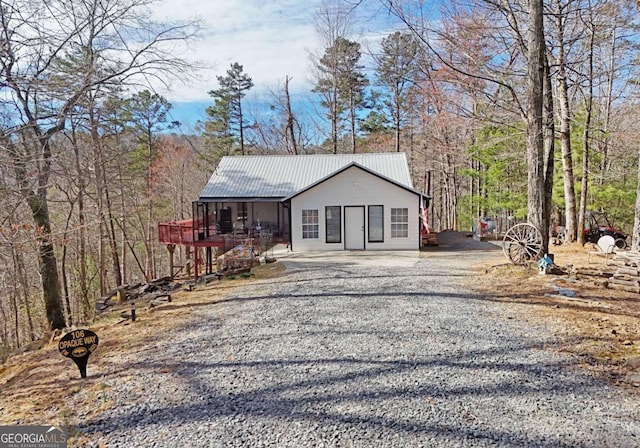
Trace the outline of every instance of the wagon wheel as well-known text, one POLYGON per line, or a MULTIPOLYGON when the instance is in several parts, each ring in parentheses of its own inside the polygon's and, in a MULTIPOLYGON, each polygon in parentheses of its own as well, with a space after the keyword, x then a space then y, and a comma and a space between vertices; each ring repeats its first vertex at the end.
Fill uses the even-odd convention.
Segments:
POLYGON ((616 238, 615 241, 615 246, 620 249, 626 249, 627 246, 626 239, 622 238, 616 238))
POLYGON ((541 256, 542 248, 542 233, 534 226, 527 223, 522 223, 514 226, 507 231, 503 240, 503 251, 505 255, 512 263, 519 264, 524 264, 530 260, 536 260, 541 256))

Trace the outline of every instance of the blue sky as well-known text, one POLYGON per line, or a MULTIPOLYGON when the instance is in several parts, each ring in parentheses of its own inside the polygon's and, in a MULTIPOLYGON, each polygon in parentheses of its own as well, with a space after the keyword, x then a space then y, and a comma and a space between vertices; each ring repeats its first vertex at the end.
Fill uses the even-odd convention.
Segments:
MULTIPOLYGON (((294 97, 294 102, 302 103, 308 100, 313 83, 309 76, 311 64, 310 53, 320 54, 324 50, 317 35, 314 23, 316 12, 321 5, 321 0, 162 0, 154 6, 154 16, 159 20, 185 20, 197 18, 203 22, 204 28, 199 40, 191 44, 184 52, 190 60, 204 62, 209 68, 198 71, 196 78, 172 84, 171 90, 157 90, 173 104, 172 118, 181 122, 185 131, 192 129, 197 120, 204 119, 204 109, 212 102, 207 92, 217 87, 216 76, 224 75, 232 62, 239 62, 255 84, 247 99, 251 101, 251 95, 260 96, 284 84, 285 75, 291 77, 290 89, 294 97)), ((391 31, 394 25, 393 19, 381 9, 379 0, 366 0, 353 27, 352 39, 363 43, 363 53, 366 46, 372 46, 391 31)))

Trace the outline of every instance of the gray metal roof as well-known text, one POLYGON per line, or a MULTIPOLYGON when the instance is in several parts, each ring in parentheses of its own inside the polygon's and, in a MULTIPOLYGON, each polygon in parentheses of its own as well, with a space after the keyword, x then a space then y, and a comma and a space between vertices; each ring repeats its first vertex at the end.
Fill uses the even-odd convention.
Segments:
POLYGON ((293 155, 271 155, 229 156, 223 157, 218 166, 200 195, 200 200, 239 200, 244 199, 256 200, 267 198, 282 199, 290 196, 327 177, 354 162, 380 175, 408 188, 413 189, 405 153, 388 153, 293 155))

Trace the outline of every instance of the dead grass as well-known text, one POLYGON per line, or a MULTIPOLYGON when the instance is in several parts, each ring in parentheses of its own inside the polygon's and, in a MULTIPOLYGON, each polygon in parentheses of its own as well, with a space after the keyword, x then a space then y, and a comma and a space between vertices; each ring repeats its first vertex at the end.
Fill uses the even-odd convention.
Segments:
POLYGON ((130 374, 122 357, 143 350, 173 329, 186 325, 190 314, 195 308, 215 305, 232 289, 249 285, 257 280, 270 278, 281 274, 285 268, 277 262, 253 268, 251 278, 240 277, 213 282, 208 285, 196 287, 193 291, 181 291, 172 295, 173 301, 150 309, 137 304, 137 322, 123 322, 118 311, 103 315, 91 325, 83 326, 99 334, 99 349, 89 359, 86 379, 81 379, 77 368, 71 360, 63 357, 57 349, 57 340, 48 343, 41 349, 11 356, 0 366, 0 425, 17 424, 47 424, 67 426, 80 416, 87 418, 100 413, 111 405, 104 378, 126 381, 130 374))
MULTIPOLYGON (((595 277, 571 278, 567 275, 539 275, 537 265, 517 266, 508 263, 494 260, 479 267, 484 273, 473 280, 473 287, 489 299, 516 305, 527 319, 534 319, 552 327, 559 342, 556 349, 576 355, 581 365, 589 369, 599 376, 620 385, 638 388, 640 370, 640 295, 633 293, 609 289, 602 285, 602 279, 595 277), (575 298, 561 296, 555 287, 565 288, 576 292, 575 298)), ((575 244, 553 247, 555 265, 568 269, 572 266, 598 268, 604 267, 604 258, 592 258, 591 265, 586 265, 589 248, 575 244)))

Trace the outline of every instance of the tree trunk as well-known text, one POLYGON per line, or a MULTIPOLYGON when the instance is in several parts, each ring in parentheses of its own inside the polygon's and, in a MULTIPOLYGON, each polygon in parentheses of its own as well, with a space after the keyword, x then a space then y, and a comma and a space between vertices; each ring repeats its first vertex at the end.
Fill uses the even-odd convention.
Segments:
POLYGON ((52 241, 51 222, 48 206, 48 186, 51 169, 51 148, 49 138, 57 131, 58 127, 52 128, 44 134, 36 123, 30 123, 30 127, 23 127, 20 131, 23 144, 22 148, 12 145, 7 146, 11 156, 16 180, 22 197, 30 209, 37 232, 39 268, 46 314, 50 329, 61 329, 65 327, 65 321, 56 258, 52 241), (35 190, 33 190, 31 175, 25 160, 35 159, 39 160, 36 167, 37 177, 35 190), (29 142, 38 143, 37 152, 31 154, 29 142))
POLYGON ((636 193, 635 212, 632 238, 631 247, 632 250, 636 251, 640 250, 640 145, 638 148, 638 172, 637 177, 638 179, 636 193))
POLYGON ((115 218, 113 214, 112 206, 108 188, 105 191, 105 199, 107 210, 107 231, 111 254, 112 266, 114 273, 116 286, 121 286, 123 283, 123 277, 120 268, 120 261, 116 238, 116 232, 114 222, 115 218))
MULTIPOLYGON (((84 204, 84 195, 86 188, 86 180, 81 166, 80 151, 76 139, 75 128, 72 132, 72 143, 74 154, 75 167, 78 189, 78 194, 77 198, 78 206, 78 242, 79 246, 78 251, 78 280, 81 297, 82 309, 82 318, 88 317, 90 306, 90 299, 88 271, 87 252, 86 218, 84 204)), ((99 198, 101 194, 101 185, 98 181, 97 194, 99 198)), ((65 292, 65 300, 69 301, 66 284, 64 284, 65 292)), ((100 293, 103 294, 107 291, 101 281, 101 289, 100 293)), ((101 201, 98 199, 98 213, 101 214, 101 201)), ((66 282, 65 269, 63 269, 63 282, 66 282)), ((92 121, 92 114, 90 110, 90 117, 92 121)), ((98 176, 97 167, 96 168, 96 176, 98 176)), ((101 266, 101 260, 99 260, 99 266, 101 266)), ((70 307, 68 307, 68 312, 70 312, 70 307)), ((70 313, 68 318, 71 319, 70 313)))
POLYGON ((548 252, 549 234, 548 229, 544 228, 545 223, 544 214, 545 210, 544 199, 544 143, 543 96, 545 47, 543 25, 543 0, 529 0, 529 32, 528 41, 529 45, 528 64, 527 97, 528 101, 527 110, 527 129, 528 199, 527 203, 528 209, 528 222, 540 230, 543 238, 542 251, 548 252))
POLYGON ((38 237, 39 245, 40 270, 43 295, 48 322, 52 330, 65 328, 65 320, 62 306, 62 302, 59 278, 57 266, 57 262, 51 237, 51 229, 46 190, 41 189, 38 195, 32 193, 27 199, 32 215, 34 222, 40 233, 38 237))
POLYGON ((585 119, 583 135, 583 151, 581 191, 580 197, 577 241, 581 244, 585 244, 585 236, 584 232, 587 206, 587 198, 589 179, 590 132, 592 110, 593 106, 593 97, 594 47, 595 31, 593 21, 589 20, 590 31, 588 62, 588 75, 587 77, 588 87, 585 100, 585 119))
MULTIPOLYGON (((67 317, 67 325, 71 327, 74 321, 72 313, 72 309, 70 301, 70 296, 67 273, 67 262, 68 244, 64 244, 62 249, 61 266, 62 285, 63 291, 65 309, 67 317)), ((69 240, 69 228, 74 209, 73 202, 70 201, 70 209, 67 217, 63 236, 66 242, 69 240)))
POLYGON ((286 134, 288 134, 291 140, 293 154, 297 156, 298 152, 294 126, 295 120, 292 110, 289 89, 289 84, 290 78, 286 75, 285 82, 285 89, 286 103, 287 117, 286 134))
MULTIPOLYGON (((610 126, 612 102, 614 81, 615 79, 616 55, 616 44, 617 34, 616 26, 613 29, 611 40, 611 52, 609 60, 610 67, 608 72, 607 91, 605 99, 603 115, 604 116, 601 129, 602 137, 598 139, 598 149, 602 156, 600 167, 600 172, 605 173, 609 168, 609 154, 610 126)), ((602 175, 599 179, 601 186, 604 181, 604 177, 602 175)))
MULTIPOLYGON (((96 184, 96 191, 97 213, 99 218, 98 229, 98 267, 97 265, 100 294, 103 295, 107 292, 107 281, 105 271, 104 228, 104 210, 103 195, 106 189, 105 180, 102 175, 102 167, 104 163, 100 142, 100 138, 97 127, 97 122, 95 115, 94 104, 90 104, 88 110, 90 131, 94 157, 94 168, 96 184)), ((84 214, 81 207, 79 213, 79 219, 84 220, 84 214)), ((84 244, 81 240, 81 250, 84 250, 84 244)), ((88 310, 83 310, 84 315, 88 310)))
POLYGON ((0 318, 1 316, 0 322, 2 322, 2 337, 0 338, 0 342, 4 348, 10 345, 9 338, 9 331, 8 327, 9 319, 3 305, 2 306, 3 301, 0 301, 0 318))
POLYGON ((14 336, 16 343, 16 348, 20 348, 21 345, 20 340, 19 314, 18 310, 19 310, 17 302, 17 295, 19 295, 18 288, 16 284, 14 284, 11 295, 11 300, 13 309, 14 317, 14 336))
POLYGON ((393 101, 393 115, 394 137, 394 148, 396 152, 400 152, 400 140, 401 136, 400 123, 401 119, 400 118, 401 114, 400 107, 400 100, 396 88, 393 93, 394 96, 393 101))
POLYGON ((330 120, 331 122, 331 134, 333 150, 333 154, 337 154, 338 142, 338 124, 337 101, 337 87, 335 84, 335 79, 332 93, 333 97, 331 104, 331 108, 330 112, 331 116, 330 120))
POLYGON ((586 225, 586 209, 588 186, 588 180, 589 176, 588 172, 589 166, 589 147, 587 142, 588 134, 586 126, 585 127, 583 138, 583 152, 581 188, 578 223, 577 242, 583 245, 586 243, 584 231, 586 225))
MULTIPOLYGON (((242 108, 241 103, 242 105, 241 99, 240 92, 238 92, 237 102, 238 106, 238 110, 239 132, 241 150, 241 154, 244 156, 245 155, 244 142, 244 132, 243 117, 242 108)), ((148 143, 151 144, 151 142, 148 143)))
MULTIPOLYGON (((153 238, 153 227, 152 223, 153 213, 152 182, 152 171, 153 151, 151 137, 152 139, 152 133, 150 127, 147 131, 147 154, 148 158, 147 173, 147 199, 146 234, 145 238, 146 250, 146 260, 145 275, 146 281, 149 281, 155 277, 153 238)), ((242 121, 240 118, 240 124, 242 121)), ((244 149, 242 154, 244 155, 244 149)))
POLYGON ((29 341, 33 340, 35 335, 30 303, 29 302, 29 284, 23 258, 23 254, 16 250, 15 246, 12 247, 15 269, 22 292, 23 302, 26 314, 28 327, 29 341))
POLYGON ((356 132, 355 128, 356 126, 356 113, 355 108, 356 108, 353 97, 351 98, 350 111, 350 118, 351 124, 350 122, 351 132, 351 139, 352 153, 355 154, 356 152, 356 132))
POLYGON ((554 176, 555 148, 555 135, 554 106, 551 73, 548 59, 545 54, 544 102, 545 122, 545 164, 544 187, 544 224, 543 229, 548 237, 551 229, 552 200, 554 176))
MULTIPOLYGON (((73 325, 74 319, 73 319, 68 282, 66 262, 68 249, 66 243, 63 247, 62 251, 61 266, 62 284, 64 300, 65 310, 67 317, 67 324, 70 328, 73 325)), ((66 237, 66 230, 65 232, 65 239, 66 237)))
MULTIPOLYGON (((92 144, 94 153, 94 168, 96 175, 96 184, 98 200, 98 210, 101 222, 101 241, 103 240, 102 225, 106 228, 104 235, 106 235, 109 243, 112 266, 114 273, 116 286, 122 285, 122 277, 114 225, 112 220, 114 220, 112 206, 109 192, 109 188, 106 188, 107 179, 106 170, 106 163, 104 159, 103 147, 98 130, 98 122, 95 117, 94 110, 94 104, 91 103, 89 113, 92 144)), ((108 283, 107 275, 100 277, 103 279, 101 283, 101 294, 105 294, 106 290, 102 290, 108 283)), ((106 271, 106 260, 101 256, 101 267, 102 271, 106 271)), ((102 243, 100 253, 104 253, 103 245, 102 243)), ((80 210, 82 210, 81 201, 79 203, 80 210)))
POLYGON ((560 139, 562 158, 565 205, 565 242, 570 243, 575 241, 576 237, 576 197, 574 185, 573 161, 571 143, 571 114, 566 69, 567 61, 564 47, 565 43, 564 36, 564 24, 565 16, 562 12, 562 7, 559 0, 555 0, 558 8, 556 22, 558 33, 558 58, 557 62, 558 68, 558 88, 560 111, 559 117, 560 129, 560 139))

